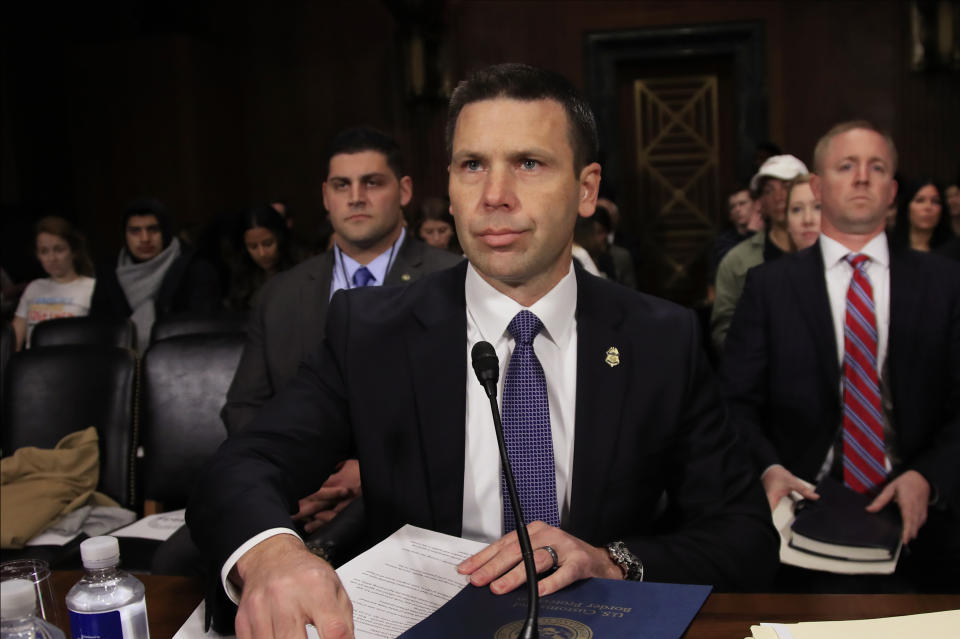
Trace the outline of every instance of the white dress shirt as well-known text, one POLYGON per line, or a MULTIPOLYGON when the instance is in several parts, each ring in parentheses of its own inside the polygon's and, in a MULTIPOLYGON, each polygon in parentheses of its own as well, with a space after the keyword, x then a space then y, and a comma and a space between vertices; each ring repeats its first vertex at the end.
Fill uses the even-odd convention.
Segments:
MULTIPOLYGON (((503 380, 515 342, 506 327, 515 315, 526 308, 489 285, 470 264, 467 269, 465 288, 467 319, 467 351, 465 358, 467 369, 462 537, 491 543, 503 535, 503 501, 500 485, 500 458, 489 401, 472 368, 470 352, 474 344, 480 341, 489 341, 496 350, 500 365, 498 396, 502 401, 503 380)), ((569 513, 573 463, 577 357, 577 338, 575 314, 577 299, 577 284, 572 262, 569 271, 551 291, 527 309, 537 315, 544 327, 535 338, 533 346, 546 377, 554 452, 557 498, 561 523, 565 521, 569 513)), ((297 534, 290 528, 275 528, 264 531, 250 539, 231 554, 221 569, 221 580, 227 594, 234 603, 239 603, 240 591, 228 580, 229 573, 243 555, 261 541, 278 534, 297 534)), ((398 247, 404 238, 402 233, 394 246, 398 247)))
MULTIPOLYGON (((853 252, 835 240, 820 234, 820 244, 828 294, 836 339, 838 362, 842 367, 844 354, 844 329, 847 291, 853 276, 853 267, 843 258, 853 252)), ((886 358, 889 329, 890 295, 890 280, 889 276, 890 258, 886 234, 881 232, 864 246, 859 252, 871 258, 864 270, 872 286, 878 334, 877 372, 879 376, 886 358)))
POLYGON ((363 265, 347 255, 334 243, 334 257, 333 276, 331 280, 330 297, 338 290, 354 288, 353 277, 357 270, 364 266, 369 270, 373 277, 368 286, 378 286, 383 285, 385 279, 396 258, 397 253, 405 238, 406 229, 402 227, 400 234, 391 247, 376 257, 368 265, 363 265))
MULTIPOLYGON (((501 464, 489 400, 471 367, 470 350, 479 340, 493 344, 500 363, 498 397, 501 403, 506 371, 515 342, 506 328, 515 315, 526 308, 495 289, 480 276, 471 264, 467 269, 465 288, 467 315, 467 374, 464 483, 462 533, 464 537, 490 543, 503 536, 503 498, 501 492, 501 464)), ((577 338, 575 312, 577 297, 577 284, 572 264, 570 270, 556 286, 528 309, 540 319, 544 327, 534 339, 533 348, 545 372, 553 442, 557 498, 562 523, 569 513, 573 460, 577 358, 577 338)))

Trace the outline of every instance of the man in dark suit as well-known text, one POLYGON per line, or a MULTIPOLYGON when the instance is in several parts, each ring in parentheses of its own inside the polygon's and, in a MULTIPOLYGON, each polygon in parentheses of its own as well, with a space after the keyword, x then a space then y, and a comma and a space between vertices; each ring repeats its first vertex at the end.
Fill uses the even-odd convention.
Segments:
POLYGON ((404 227, 402 209, 412 198, 412 180, 404 172, 401 152, 396 142, 387 135, 369 128, 344 130, 333 139, 327 152, 327 173, 323 185, 324 204, 335 233, 334 245, 331 250, 310 259, 270 280, 261 293, 248 329, 248 339, 221 415, 229 431, 239 431, 252 420, 258 409, 293 377, 303 356, 317 349, 322 341, 329 299, 336 290, 355 287, 354 274, 361 267, 373 272, 374 278, 364 286, 407 284, 427 273, 457 264, 458 258, 448 252, 435 250, 409 235, 404 227))
POLYGON ((815 175, 810 185, 822 204, 822 234, 817 244, 797 255, 751 270, 725 346, 724 379, 732 420, 749 443, 772 509, 793 490, 810 499, 818 496, 807 485, 830 473, 856 490, 875 496, 869 510, 876 511, 895 500, 903 518, 903 542, 915 540, 913 558, 934 544, 940 562, 956 562, 960 533, 957 523, 960 488, 960 271, 946 259, 912 251, 890 252, 884 231, 885 213, 896 192, 896 153, 891 139, 867 122, 850 122, 834 127, 815 148, 815 175), (876 447, 872 452, 854 444, 871 424, 876 447), (939 541, 952 529, 953 541, 944 547, 939 541))
MULTIPOLYGON (((238 638, 294 635, 310 620, 325 638, 352 636, 351 605, 331 567, 309 553, 288 527, 298 492, 320 479, 345 455, 356 454, 361 462, 370 541, 380 540, 405 523, 488 541, 490 545, 457 567, 476 584, 504 594, 525 582, 517 539, 504 514, 496 442, 487 398, 469 368, 468 349, 481 340, 491 341, 502 362, 532 348, 544 395, 538 414, 548 413, 550 474, 533 490, 535 497, 553 496, 553 526, 540 520, 527 524, 538 570, 557 569, 539 582, 543 594, 590 576, 712 583, 725 588, 763 588, 776 562, 776 540, 758 483, 729 428, 699 340, 693 312, 600 280, 572 267, 571 252, 575 219, 593 214, 600 181, 595 124, 589 108, 563 77, 521 65, 501 65, 478 72, 455 90, 448 117, 449 187, 453 214, 469 263, 430 275, 405 288, 355 291, 336 296, 329 309, 326 340, 250 427, 220 450, 187 514, 195 540, 221 566, 225 586, 241 603, 235 624, 238 638), (541 324, 531 337, 516 326, 533 315, 541 324), (666 511, 658 518, 658 503, 666 495, 666 511)), ((512 375, 509 363, 503 383, 505 424, 516 416, 506 399, 512 375)), ((543 446, 532 438, 509 455, 543 446)))

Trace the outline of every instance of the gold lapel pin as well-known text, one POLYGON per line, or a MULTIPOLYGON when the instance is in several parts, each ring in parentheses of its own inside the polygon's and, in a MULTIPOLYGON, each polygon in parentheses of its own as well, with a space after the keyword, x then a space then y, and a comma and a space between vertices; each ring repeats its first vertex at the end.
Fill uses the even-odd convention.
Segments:
POLYGON ((411 280, 411 275, 407 273, 403 273, 400 279, 405 282, 407 282, 411 280))
POLYGON ((620 355, 619 350, 615 347, 609 347, 606 352, 605 363, 612 368, 620 364, 620 355))

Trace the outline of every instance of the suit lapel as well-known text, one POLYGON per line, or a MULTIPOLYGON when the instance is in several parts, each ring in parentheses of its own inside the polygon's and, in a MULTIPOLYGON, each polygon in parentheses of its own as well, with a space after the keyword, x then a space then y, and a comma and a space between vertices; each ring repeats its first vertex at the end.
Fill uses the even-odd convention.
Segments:
POLYGON ((574 454, 570 516, 564 527, 577 537, 593 539, 602 501, 600 491, 607 481, 606 473, 611 466, 605 461, 614 458, 622 420, 622 408, 628 379, 642 354, 631 352, 629 341, 623 338, 621 327, 624 315, 621 307, 604 296, 596 295, 596 283, 577 268, 578 290, 577 315, 577 379, 574 454))
POLYGON ((406 284, 416 277, 421 268, 423 257, 421 247, 418 242, 412 241, 408 232, 389 271, 386 275, 384 281, 386 285, 406 284))
POLYGON ((837 362, 837 347, 823 265, 823 260, 818 241, 814 247, 793 257, 787 256, 782 259, 789 259, 788 279, 795 292, 795 300, 800 300, 799 307, 800 313, 812 336, 816 351, 816 356, 823 372, 823 378, 833 393, 838 388, 840 371, 837 362))
POLYGON ((300 290, 300 310, 295 312, 300 312, 299 331, 300 353, 308 353, 319 344, 325 332, 326 313, 329 302, 329 295, 333 270, 333 251, 328 251, 315 260, 315 265, 307 274, 302 282, 300 290))
POLYGON ((456 535, 461 534, 464 472, 466 385, 466 311, 464 289, 466 262, 460 267, 439 274, 415 311, 417 322, 411 327, 408 337, 408 365, 413 381, 422 453, 424 458, 435 530, 456 535))

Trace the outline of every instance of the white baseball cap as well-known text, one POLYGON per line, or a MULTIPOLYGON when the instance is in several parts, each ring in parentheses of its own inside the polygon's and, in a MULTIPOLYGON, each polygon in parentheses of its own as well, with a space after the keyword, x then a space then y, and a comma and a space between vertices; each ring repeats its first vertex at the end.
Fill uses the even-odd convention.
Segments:
POLYGON ((750 190, 755 193, 759 186, 760 180, 765 177, 772 177, 784 180, 791 180, 801 175, 807 174, 809 172, 805 164, 794 156, 787 154, 769 157, 763 164, 755 175, 751 178, 750 185, 750 190))

